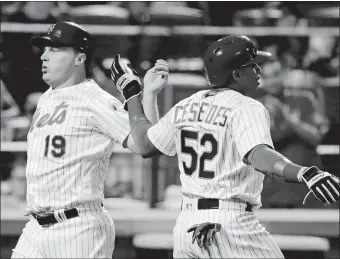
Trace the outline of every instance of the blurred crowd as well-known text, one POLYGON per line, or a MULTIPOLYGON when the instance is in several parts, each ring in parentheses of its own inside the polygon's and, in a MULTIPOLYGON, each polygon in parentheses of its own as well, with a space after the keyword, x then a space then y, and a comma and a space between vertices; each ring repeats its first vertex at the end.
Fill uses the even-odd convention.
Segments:
MULTIPOLYGON (((295 162, 306 166, 315 165, 332 170, 340 170, 333 162, 325 162, 315 148, 322 143, 338 144, 339 104, 339 37, 329 36, 312 36, 298 37, 273 35, 253 37, 258 47, 270 51, 273 55, 272 60, 262 68, 262 78, 261 87, 257 97, 267 108, 271 116, 272 139, 277 150, 295 162), (335 83, 328 78, 336 78, 335 83)), ((76 2, 69 1, 49 2, 27 2, 1 2, 1 22, 40 23, 52 24, 59 19, 74 21, 83 24, 143 25, 164 25, 258 26, 293 27, 324 26, 339 27, 339 6, 331 3, 324 4, 284 2, 247 2, 247 4, 234 2, 76 2)), ((40 51, 29 44, 33 33, 3 33, 0 40, 1 55, 1 141, 26 141, 26 135, 40 95, 48 88, 41 78, 40 51)), ((183 78, 188 74, 204 75, 201 57, 206 46, 218 36, 195 35, 166 37, 137 35, 133 36, 124 36, 101 35, 96 37, 97 47, 90 75, 104 89, 120 99, 112 84, 109 75, 110 61, 116 52, 129 59, 142 75, 157 58, 168 59, 172 72, 182 72, 183 78)), ((308 190, 293 184, 287 185, 265 178, 263 195, 263 206, 292 208, 301 206, 303 197, 308 190)), ((114 154, 112 160, 112 167, 121 167, 108 174, 106 197, 134 196, 134 198, 143 199, 142 194, 133 190, 131 173, 122 174, 121 178, 114 176, 116 172, 133 170, 128 155, 114 154)), ((0 171, 2 185, 1 192, 9 194, 22 189, 16 187, 14 177, 19 183, 24 182, 25 166, 25 153, 17 152, 1 152, 0 171)), ((310 207, 322 206, 316 202, 309 202, 310 207)), ((17 194, 24 199, 24 192, 17 194)), ((175 184, 171 182, 165 185, 175 184)))

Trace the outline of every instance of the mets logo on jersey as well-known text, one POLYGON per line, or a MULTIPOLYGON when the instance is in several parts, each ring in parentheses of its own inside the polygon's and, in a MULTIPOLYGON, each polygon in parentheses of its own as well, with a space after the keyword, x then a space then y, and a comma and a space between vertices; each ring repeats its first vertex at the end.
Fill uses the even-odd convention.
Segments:
POLYGON ((41 108, 38 108, 35 113, 32 120, 31 126, 29 132, 32 132, 36 127, 39 128, 45 127, 46 125, 61 124, 65 121, 67 112, 67 108, 69 105, 65 103, 67 102, 62 102, 53 109, 55 110, 51 113, 41 114, 41 108))

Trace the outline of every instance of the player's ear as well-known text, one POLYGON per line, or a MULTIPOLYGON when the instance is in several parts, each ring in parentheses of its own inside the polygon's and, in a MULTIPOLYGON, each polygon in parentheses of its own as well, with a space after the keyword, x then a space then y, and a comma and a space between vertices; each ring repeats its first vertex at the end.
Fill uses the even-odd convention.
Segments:
POLYGON ((235 81, 238 81, 240 78, 240 73, 236 68, 232 73, 232 75, 235 81))
POLYGON ((85 63, 86 58, 86 54, 84 53, 78 53, 76 60, 76 65, 79 65, 85 63))

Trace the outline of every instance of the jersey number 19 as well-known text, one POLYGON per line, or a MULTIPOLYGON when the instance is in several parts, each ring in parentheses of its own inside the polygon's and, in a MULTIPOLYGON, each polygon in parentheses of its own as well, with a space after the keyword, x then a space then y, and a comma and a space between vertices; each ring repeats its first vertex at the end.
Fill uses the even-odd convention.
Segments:
POLYGON ((66 141, 64 137, 59 135, 54 136, 51 139, 49 134, 45 139, 45 147, 44 156, 47 157, 49 153, 50 149, 51 144, 52 145, 52 149, 51 154, 55 157, 59 158, 63 156, 65 153, 65 151, 66 141))

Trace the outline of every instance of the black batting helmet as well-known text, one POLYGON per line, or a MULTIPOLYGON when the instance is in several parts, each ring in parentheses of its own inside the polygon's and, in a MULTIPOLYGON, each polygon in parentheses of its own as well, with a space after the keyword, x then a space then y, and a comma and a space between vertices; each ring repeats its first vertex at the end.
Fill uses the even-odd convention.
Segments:
POLYGON ((86 71, 88 74, 94 50, 94 39, 86 29, 79 25, 73 22, 65 21, 60 21, 55 24, 51 25, 48 30, 46 35, 41 37, 35 37, 31 39, 31 44, 40 48, 44 48, 45 46, 58 47, 72 47, 77 50, 81 52, 86 54, 86 58, 85 65, 86 71))
POLYGON ((81 26, 75 23, 66 21, 60 21, 55 24, 51 25, 48 30, 46 35, 41 37, 36 37, 31 39, 31 44, 40 48, 44 48, 46 46, 53 46, 58 47, 67 46, 72 47, 81 52, 92 55, 94 46, 94 40, 90 34, 81 26))
POLYGON ((206 73, 207 78, 211 86, 223 86, 233 70, 247 65, 254 64, 260 64, 266 61, 270 58, 271 54, 269 52, 259 51, 256 48, 253 42, 246 36, 241 36, 233 35, 231 36, 227 36, 216 41, 211 44, 208 48, 205 54, 204 58, 204 62, 206 73))
POLYGON ((81 26, 75 23, 66 21, 61 21, 50 26, 45 36, 32 38, 31 44, 40 48, 47 46, 53 46, 58 47, 67 46, 72 47, 76 49, 81 52, 87 52, 93 48, 94 44, 94 40, 90 34, 81 26))

